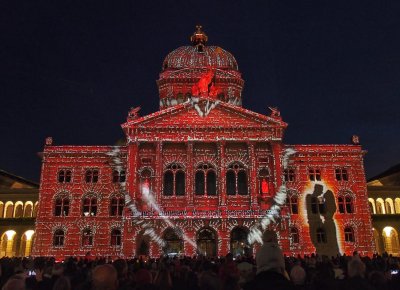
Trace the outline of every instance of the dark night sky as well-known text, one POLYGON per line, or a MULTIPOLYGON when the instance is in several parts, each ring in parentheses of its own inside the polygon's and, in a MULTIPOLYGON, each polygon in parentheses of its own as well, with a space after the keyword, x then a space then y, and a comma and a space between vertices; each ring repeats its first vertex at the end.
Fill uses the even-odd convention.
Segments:
POLYGON ((219 45, 234 54, 246 83, 243 95, 245 108, 266 114, 269 106, 278 106, 285 121, 289 123, 284 142, 289 144, 338 143, 350 143, 350 135, 357 134, 368 153, 365 159, 367 175, 372 176, 400 162, 400 113, 400 1, 347 1, 186 1, 110 1, 108 6, 102 1, 93 1, 92 6, 83 1, 31 1, 1 1, 0 6, 0 150, 0 168, 37 181, 40 174, 40 161, 36 153, 42 150, 45 137, 52 136, 56 144, 114 144, 122 135, 120 124, 124 122, 129 107, 141 105, 143 115, 158 110, 158 94, 155 82, 160 71, 163 58, 175 48, 187 44, 196 24, 202 24, 209 37, 209 44, 219 45))

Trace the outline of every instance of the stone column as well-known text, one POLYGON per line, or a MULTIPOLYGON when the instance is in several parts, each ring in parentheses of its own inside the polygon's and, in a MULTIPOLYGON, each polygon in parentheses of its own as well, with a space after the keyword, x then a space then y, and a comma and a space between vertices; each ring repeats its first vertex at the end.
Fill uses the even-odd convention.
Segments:
POLYGON ((153 192, 157 193, 156 194, 156 200, 160 205, 161 201, 162 190, 163 170, 163 161, 162 156, 163 146, 162 141, 158 141, 156 144, 156 153, 155 166, 154 187, 153 192))
POLYGON ((193 172, 193 143, 192 141, 188 141, 187 146, 187 158, 186 179, 186 185, 187 205, 190 207, 188 208, 193 207, 193 181, 194 177, 193 172))
POLYGON ((249 185, 250 191, 251 207, 253 208, 257 206, 257 190, 256 192, 257 184, 256 186, 257 180, 257 174, 254 147, 254 143, 250 142, 248 142, 247 147, 248 145, 249 161, 249 185))
POLYGON ((139 147, 139 143, 137 142, 133 142, 129 144, 128 151, 127 178, 127 182, 126 189, 129 193, 131 197, 135 202, 138 197, 137 178, 138 155, 139 147))
POLYGON ((225 141, 220 141, 218 144, 218 162, 219 160, 218 167, 218 175, 219 185, 218 189, 219 199, 219 205, 224 206, 226 206, 226 174, 225 153, 225 145, 226 147, 225 141))

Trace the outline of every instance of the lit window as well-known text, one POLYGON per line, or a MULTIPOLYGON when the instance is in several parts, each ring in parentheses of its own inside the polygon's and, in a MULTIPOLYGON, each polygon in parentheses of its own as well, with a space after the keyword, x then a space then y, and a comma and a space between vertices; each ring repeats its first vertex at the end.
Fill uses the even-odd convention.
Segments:
POLYGON ((270 192, 270 186, 269 181, 270 183, 270 177, 269 170, 267 169, 261 169, 259 172, 259 184, 260 194, 263 195, 268 195, 270 192))
POLYGON ((335 174, 336 180, 341 181, 348 181, 348 173, 346 168, 336 168, 335 170, 335 174))
POLYGON ((295 181, 295 170, 293 169, 285 169, 284 172, 284 178, 286 182, 291 182, 295 181))
POLYGON ((351 227, 347 227, 344 229, 345 241, 348 242, 354 242, 354 232, 352 228, 351 227))
POLYGON ((309 171, 309 180, 312 181, 321 181, 321 171, 318 169, 310 168, 309 171))
POLYGON ((86 197, 83 201, 83 216, 96 216, 97 212, 97 199, 94 197, 88 198, 90 197, 86 197))
POLYGON ((60 229, 59 229, 55 231, 53 235, 53 246, 60 247, 64 246, 64 241, 65 237, 64 235, 64 231, 60 229))
POLYGON ((69 200, 68 198, 64 198, 58 197, 55 201, 55 208, 54 215, 57 216, 68 216, 69 212, 69 200))
POLYGON ((247 174, 246 170, 243 165, 237 162, 231 164, 228 169, 226 175, 226 186, 227 194, 230 195, 247 195, 248 193, 247 178, 247 174))
POLYGON ((71 170, 63 170, 65 169, 58 171, 58 182, 61 183, 70 183, 72 178, 72 174, 71 170))
POLYGON ((111 199, 110 212, 110 216, 122 216, 122 214, 125 202, 124 198, 119 198, 115 197, 111 199))
POLYGON ((95 170, 90 169, 86 171, 85 176, 85 182, 88 183, 96 183, 98 182, 99 172, 98 170, 94 169, 95 170))
POLYGON ((111 246, 121 246, 121 231, 118 229, 113 229, 111 232, 111 246))

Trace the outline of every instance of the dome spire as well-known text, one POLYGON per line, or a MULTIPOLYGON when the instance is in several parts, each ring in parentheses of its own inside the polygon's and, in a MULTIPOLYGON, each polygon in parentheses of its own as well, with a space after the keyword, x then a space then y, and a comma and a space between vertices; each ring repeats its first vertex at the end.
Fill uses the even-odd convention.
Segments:
POLYGON ((202 27, 201 25, 196 25, 196 30, 192 35, 190 39, 193 45, 196 46, 201 47, 199 46, 204 47, 208 40, 208 39, 207 35, 203 32, 202 27))

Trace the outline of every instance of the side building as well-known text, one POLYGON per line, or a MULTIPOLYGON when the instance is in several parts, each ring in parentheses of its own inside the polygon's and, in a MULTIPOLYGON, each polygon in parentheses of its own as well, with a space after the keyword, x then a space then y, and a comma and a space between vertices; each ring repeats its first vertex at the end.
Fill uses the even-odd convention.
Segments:
POLYGON ((2 170, 0 170, 0 230, 1 240, 0 257, 9 256, 7 257, 18 256, 29 256, 31 252, 33 242, 35 235, 34 226, 35 228, 35 219, 38 207, 38 199, 39 185, 36 183, 2 170))
POLYGON ((370 179, 367 184, 368 186, 369 204, 372 217, 373 232, 377 253, 381 254, 385 252, 394 256, 400 256, 399 236, 400 226, 400 164, 399 164, 370 179))

